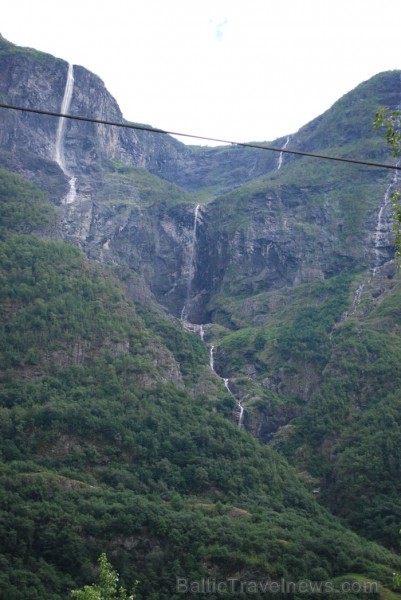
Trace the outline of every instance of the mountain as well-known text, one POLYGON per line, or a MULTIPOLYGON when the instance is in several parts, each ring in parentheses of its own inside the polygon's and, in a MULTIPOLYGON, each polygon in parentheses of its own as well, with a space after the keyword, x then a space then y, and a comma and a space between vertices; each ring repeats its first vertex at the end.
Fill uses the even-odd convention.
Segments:
MULTIPOLYGON (((96 556, 106 550, 128 586, 138 578, 138 598, 177 599, 176 578, 228 582, 325 581, 327 599, 347 580, 361 585, 370 579, 391 587, 393 571, 399 571, 400 480, 400 279, 396 268, 389 196, 399 183, 393 172, 241 147, 190 147, 157 132, 118 128, 1 108, 0 128, 1 378, 2 529, 0 599, 66 598, 67 590, 94 580, 96 556)), ((121 122, 123 115, 99 78, 85 69, 31 49, 20 48, 0 37, 0 99, 11 105, 121 122)), ((396 107, 400 100, 400 71, 378 74, 339 100, 332 108, 294 134, 268 144, 277 147, 379 161, 391 161, 386 145, 371 126, 378 106, 396 107)), ((247 587, 242 597, 263 597, 263 590, 247 587)), ((381 586, 375 597, 399 597, 381 586)), ((277 596, 299 597, 294 591, 277 596)))

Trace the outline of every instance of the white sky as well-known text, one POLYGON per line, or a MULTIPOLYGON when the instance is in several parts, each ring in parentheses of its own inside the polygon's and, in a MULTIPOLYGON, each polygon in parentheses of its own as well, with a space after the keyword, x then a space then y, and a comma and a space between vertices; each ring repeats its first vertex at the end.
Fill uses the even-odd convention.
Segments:
POLYGON ((30 46, 84 66, 99 75, 118 102, 125 118, 164 129, 236 141, 269 141, 293 132, 331 106, 337 99, 363 81, 381 71, 401 68, 400 26, 401 20, 401 0, 245 0, 66 0, 13 0, 2 4, 0 32, 10 41, 19 45, 30 46))

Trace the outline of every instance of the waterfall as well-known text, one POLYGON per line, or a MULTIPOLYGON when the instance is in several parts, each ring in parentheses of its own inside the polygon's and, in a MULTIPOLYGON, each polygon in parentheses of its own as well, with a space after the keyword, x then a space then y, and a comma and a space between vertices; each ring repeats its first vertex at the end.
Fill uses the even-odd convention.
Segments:
MULTIPOLYGON (((229 379, 220 377, 215 370, 214 365, 214 360, 215 346, 211 345, 209 353, 209 362, 211 370, 221 379, 223 380, 224 385, 227 390, 229 394, 235 398, 235 396, 231 390, 229 386, 229 379)), ((236 399, 237 403, 238 411, 239 415, 238 420, 238 427, 242 428, 243 422, 244 408, 240 399, 236 399)))
MULTIPOLYGON (((238 427, 241 428, 243 423, 243 419, 244 409, 241 400, 237 399, 238 414, 239 412, 238 421, 238 427)), ((231 390, 229 386, 229 379, 227 378, 223 378, 223 381, 226 388, 230 395, 231 395, 235 397, 231 390)))
POLYGON ((214 352, 215 348, 213 345, 210 347, 209 358, 209 362, 211 370, 215 372, 214 367, 214 352))
MULTIPOLYGON (((280 152, 277 166, 277 170, 280 170, 281 167, 283 162, 284 153, 282 152, 280 152)), ((288 145, 290 140, 290 135, 289 137, 288 135, 285 143, 282 147, 283 151, 284 150, 286 149, 288 145)))
MULTIPOLYGON (((68 204, 74 202, 76 195, 76 178, 69 171, 66 165, 64 151, 65 130, 66 124, 66 119, 61 117, 59 120, 56 136, 55 149, 55 154, 54 159, 60 167, 69 181, 69 190, 66 196, 63 200, 63 203, 68 204)), ((67 78, 62 102, 60 110, 61 114, 68 114, 70 108, 74 86, 73 65, 69 63, 68 67, 67 78)))
MULTIPOLYGON (((388 237, 387 239, 389 229, 388 225, 383 218, 386 216, 387 209, 392 203, 392 195, 393 189, 398 182, 399 174, 398 170, 395 170, 391 183, 387 186, 383 200, 379 210, 378 217, 373 240, 374 246, 375 264, 372 270, 372 275, 375 276, 380 269, 383 263, 382 257, 380 253, 380 249, 388 245, 388 237)), ((401 124, 398 118, 395 126, 395 130, 399 132, 401 124)), ((399 159, 396 164, 397 169, 401 164, 401 159, 399 159)), ((397 110, 401 111, 401 102, 397 105, 397 110)), ((400 84, 401 82, 401 76, 400 78, 400 84)))
MULTIPOLYGON (((365 282, 362 282, 358 287, 355 292, 352 304, 351 313, 351 315, 355 313, 361 301, 362 293, 364 289, 365 285, 365 282)), ((367 283, 369 284, 370 282, 370 278, 367 283)))
POLYGON ((187 287, 186 299, 183 308, 181 312, 181 321, 185 321, 188 317, 189 303, 190 305, 192 286, 192 281, 194 276, 196 251, 197 231, 198 216, 200 208, 200 204, 196 204, 194 215, 194 220, 192 232, 191 246, 187 287))
MULTIPOLYGON (((375 264, 372 271, 375 276, 382 264, 382 259, 380 249, 381 248, 386 245, 389 228, 383 217, 385 217, 388 208, 391 203, 392 190, 398 181, 398 172, 397 169, 394 173, 391 183, 387 186, 383 200, 379 210, 378 217, 373 239, 375 259, 375 264)), ((398 167, 401 161, 398 161, 396 166, 398 167)))
POLYGON ((244 409, 240 399, 239 401, 238 399, 239 414, 238 425, 239 428, 241 428, 243 424, 243 419, 244 409))
MULTIPOLYGON (((367 276, 357 288, 354 294, 350 315, 354 315, 357 309, 360 304, 365 286, 369 286, 373 277, 375 277, 383 265, 383 259, 381 253, 381 249, 387 245, 389 245, 387 239, 390 230, 389 228, 389 224, 385 219, 387 211, 391 202, 391 198, 393 187, 398 183, 398 171, 395 171, 391 182, 387 187, 378 214, 377 221, 373 237, 374 261, 374 265, 371 271, 371 275, 367 276)), ((346 313, 341 321, 344 322, 348 319, 348 313, 346 313)), ((397 166, 399 165, 401 161, 397 161, 397 166)))

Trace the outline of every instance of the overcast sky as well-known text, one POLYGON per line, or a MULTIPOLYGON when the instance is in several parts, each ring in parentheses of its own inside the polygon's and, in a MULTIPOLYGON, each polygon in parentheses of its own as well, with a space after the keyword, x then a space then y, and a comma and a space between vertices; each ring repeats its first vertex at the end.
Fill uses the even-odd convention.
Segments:
POLYGON ((400 26, 401 20, 401 0, 245 0, 66 0, 13 0, 2 5, 0 33, 14 43, 39 49, 84 66, 99 75, 118 102, 126 119, 165 129, 236 141, 270 141, 294 132, 330 107, 337 99, 363 81, 381 71, 401 68, 400 26))

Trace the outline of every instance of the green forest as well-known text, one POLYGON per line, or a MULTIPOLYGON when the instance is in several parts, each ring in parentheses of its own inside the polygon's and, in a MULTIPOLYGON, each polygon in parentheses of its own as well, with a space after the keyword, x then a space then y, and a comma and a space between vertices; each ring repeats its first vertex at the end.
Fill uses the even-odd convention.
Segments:
POLYGON ((93 122, 70 122, 60 129, 51 115, 2 111, 0 143, 0 367, 0 600, 131 600, 170 600, 210 598, 309 600, 315 598, 401 600, 401 275, 395 255, 400 249, 399 176, 395 170, 341 162, 354 156, 387 163, 399 159, 399 100, 400 71, 379 74, 344 96, 323 114, 277 144, 309 156, 282 155, 242 144, 217 147, 189 146, 156 131, 128 129, 117 104, 97 75, 35 50, 19 48, 0 37, 2 102, 35 104, 58 109, 69 87, 71 112, 123 120, 118 131, 93 122), (311 154, 335 155, 340 161, 316 160, 311 154))
MULTIPOLYGON (((234 401, 217 379, 214 396, 191 392, 208 360, 208 352, 198 337, 186 333, 174 322, 132 304, 110 270, 87 260, 77 248, 42 236, 55 215, 38 188, 2 170, 0 192, 2 223, 0 243, 1 353, 1 430, 0 597, 9 600, 54 600, 68 597, 69 591, 91 583, 97 579, 96 560, 105 551, 128 590, 138 580, 136 598, 166 600, 183 597, 176 590, 176 578, 198 581, 211 575, 216 579, 330 581, 335 588, 345 581, 378 581, 384 589, 393 587, 393 572, 401 570, 401 558, 394 552, 353 533, 319 504, 299 474, 274 449, 261 443, 229 419, 234 401), (176 366, 175 376, 165 370, 167 362, 176 366)), ((389 450, 386 467, 395 481, 399 473, 391 447, 398 442, 395 428, 390 435, 360 439, 358 426, 348 432, 352 438, 336 467, 335 485, 342 494, 348 469, 377 443, 389 450)), ((367 424, 378 418, 398 422, 397 398, 389 396, 393 408, 381 416, 379 408, 374 406, 362 416, 367 424)), ((365 482, 362 471, 352 485, 353 503, 364 503, 361 490, 372 484, 372 475, 365 482)), ((365 504, 362 514, 348 501, 341 508, 366 522, 371 508, 365 504)), ((389 526, 396 516, 388 496, 382 521, 389 526)), ((292 327, 282 332, 280 351, 285 355, 292 327)), ((296 318, 313 322, 313 313, 306 311, 296 318)), ((266 351, 268 339, 256 342, 260 353, 266 351)), ((383 463, 371 466, 379 478, 383 463)), ((376 503, 389 490, 377 490, 376 503)), ((286 453, 290 453, 294 439, 286 443, 286 453)), ((296 435, 303 436, 301 424, 296 435)))

